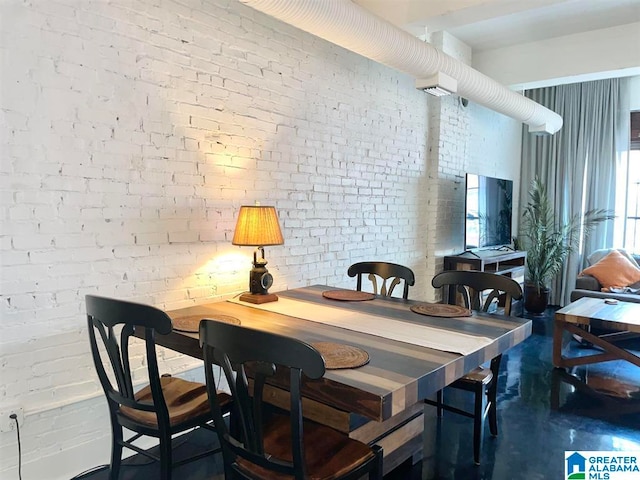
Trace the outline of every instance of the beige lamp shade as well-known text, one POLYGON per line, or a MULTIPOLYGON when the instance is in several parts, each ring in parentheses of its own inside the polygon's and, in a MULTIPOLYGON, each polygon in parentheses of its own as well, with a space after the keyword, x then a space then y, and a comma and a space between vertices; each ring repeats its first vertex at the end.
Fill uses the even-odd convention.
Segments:
POLYGON ((233 245, 262 247, 267 246, 284 244, 284 240, 281 232, 278 217, 274 206, 242 206, 240 210, 232 242, 233 245))

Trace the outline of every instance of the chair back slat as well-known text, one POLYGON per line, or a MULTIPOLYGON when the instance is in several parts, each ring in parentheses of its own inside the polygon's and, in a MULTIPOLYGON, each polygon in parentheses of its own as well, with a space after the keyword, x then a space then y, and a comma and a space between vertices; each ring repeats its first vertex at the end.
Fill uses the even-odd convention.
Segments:
POLYGON ((124 398, 130 398, 132 394, 131 382, 127 382, 127 375, 122 362, 118 343, 114 336, 114 330, 112 326, 108 327, 96 320, 89 319, 89 331, 90 341, 95 366, 101 385, 110 385, 111 382, 109 378, 99 349, 93 349, 93 345, 98 345, 96 337, 96 331, 99 335, 105 350, 118 388, 109 387, 109 392, 120 392, 124 398))
POLYGON ((396 286, 404 281, 403 293, 402 298, 408 298, 409 287, 415 285, 415 275, 411 269, 402 265, 386 262, 359 262, 350 266, 347 274, 351 277, 356 277, 356 287, 358 291, 362 291, 362 279, 363 275, 367 275, 368 280, 372 283, 373 292, 383 296, 392 296, 396 286), (380 288, 378 288, 378 278, 382 279, 381 280, 380 288), (387 286, 387 280, 391 280, 389 286, 387 286))
POLYGON ((510 315, 513 301, 522 299, 522 289, 516 281, 509 277, 502 275, 486 272, 462 270, 451 270, 442 272, 433 277, 432 284, 434 288, 440 288, 446 286, 456 289, 462 296, 464 306, 473 310, 488 311, 493 300, 504 295, 504 315, 510 315))
POLYGON ((266 469, 292 476, 297 480, 305 477, 303 437, 303 421, 301 395, 302 374, 313 380, 322 377, 325 371, 324 361, 318 351, 311 346, 293 338, 212 320, 203 320, 200 324, 200 339, 203 349, 207 387, 216 425, 222 445, 225 468, 238 469, 239 458, 266 469), (269 407, 264 400, 265 385, 270 377, 278 374, 280 370, 290 373, 290 399, 289 410, 292 445, 292 462, 274 458, 264 449, 263 428, 269 421, 269 407), (234 401, 232 409, 232 429, 227 426, 223 417, 223 412, 216 393, 216 386, 213 370, 214 364, 220 366, 229 385, 234 401), (248 376, 252 377, 252 386, 248 380, 248 376))

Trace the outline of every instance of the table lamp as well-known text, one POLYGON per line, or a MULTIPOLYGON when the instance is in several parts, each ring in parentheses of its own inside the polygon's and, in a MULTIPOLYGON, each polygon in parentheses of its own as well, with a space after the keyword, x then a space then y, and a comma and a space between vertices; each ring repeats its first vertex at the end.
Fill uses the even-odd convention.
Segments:
POLYGON ((250 291, 241 295, 240 300, 256 304, 260 304, 279 300, 277 296, 267 292, 273 282, 273 278, 266 268, 267 262, 264 257, 264 246, 282 245, 284 241, 280 228, 276 211, 273 206, 256 206, 241 206, 232 242, 233 245, 244 246, 256 246, 253 257, 253 267, 250 272, 250 291))

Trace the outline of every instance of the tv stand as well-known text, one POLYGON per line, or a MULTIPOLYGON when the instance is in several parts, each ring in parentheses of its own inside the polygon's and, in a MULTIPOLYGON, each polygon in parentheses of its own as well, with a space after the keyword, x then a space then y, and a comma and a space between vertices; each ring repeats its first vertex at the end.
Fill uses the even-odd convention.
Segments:
POLYGON ((471 255, 477 258, 481 258, 477 253, 472 250, 465 250, 464 252, 454 255, 456 256, 460 256, 471 255))
MULTIPOLYGON (((480 250, 475 252, 467 251, 457 255, 447 256, 444 257, 444 270, 474 270, 504 275, 514 279, 523 287, 524 282, 526 255, 526 251, 506 250, 508 251, 501 250, 480 250)), ((523 302, 514 302, 513 307, 512 314, 517 315, 522 310, 521 306, 523 302)), ((454 302, 456 293, 453 288, 448 293, 448 299, 449 303, 454 302)))

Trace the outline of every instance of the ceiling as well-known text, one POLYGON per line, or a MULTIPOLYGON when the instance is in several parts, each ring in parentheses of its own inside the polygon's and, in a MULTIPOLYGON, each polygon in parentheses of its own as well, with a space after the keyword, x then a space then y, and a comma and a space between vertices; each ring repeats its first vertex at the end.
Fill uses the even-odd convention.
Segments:
POLYGON ((476 52, 495 49, 516 44, 525 43, 621 25, 640 21, 640 0, 352 0, 357 4, 395 25, 417 36, 440 31, 445 31, 467 44, 476 52))

